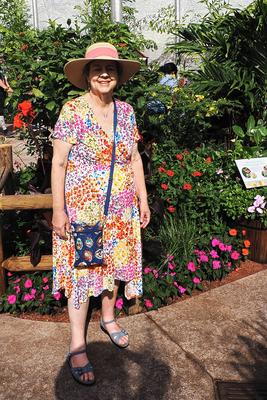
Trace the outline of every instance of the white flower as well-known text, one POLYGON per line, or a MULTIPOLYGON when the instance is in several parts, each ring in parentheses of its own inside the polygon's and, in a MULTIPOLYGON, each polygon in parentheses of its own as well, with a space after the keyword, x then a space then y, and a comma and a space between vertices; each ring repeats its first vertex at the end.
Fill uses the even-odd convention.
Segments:
POLYGON ((246 210, 251 213, 255 212, 255 207, 253 206, 251 206, 246 210))
POLYGON ((256 207, 256 211, 261 214, 263 213, 263 212, 262 208, 258 207, 257 209, 256 207))
POLYGON ((223 174, 224 171, 221 169, 219 169, 215 172, 218 174, 223 174))

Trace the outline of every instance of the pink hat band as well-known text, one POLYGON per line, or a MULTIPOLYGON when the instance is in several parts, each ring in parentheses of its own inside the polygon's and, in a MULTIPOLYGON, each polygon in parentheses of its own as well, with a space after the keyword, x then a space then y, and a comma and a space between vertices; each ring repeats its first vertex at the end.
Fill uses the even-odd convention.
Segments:
POLYGON ((118 52, 114 49, 106 47, 100 47, 90 50, 88 50, 85 55, 85 58, 91 59, 92 58, 106 57, 110 57, 116 59, 118 59, 118 52))

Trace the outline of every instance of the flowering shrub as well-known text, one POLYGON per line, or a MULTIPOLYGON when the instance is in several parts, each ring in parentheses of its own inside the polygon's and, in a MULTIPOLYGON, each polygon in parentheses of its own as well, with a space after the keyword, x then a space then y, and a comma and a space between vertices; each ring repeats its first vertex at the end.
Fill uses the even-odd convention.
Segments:
POLYGON ((52 311, 62 305, 63 298, 61 293, 51 294, 52 280, 52 272, 36 272, 29 274, 8 272, 8 287, 6 292, 0 299, 0 312, 8 312, 13 313, 31 311, 36 311, 42 314, 54 312, 52 311))
POLYGON ((197 289, 202 290, 202 281, 211 281, 221 279, 239 266, 241 260, 244 260, 249 253, 250 241, 246 239, 246 230, 230 229, 227 236, 223 239, 218 237, 214 237, 207 246, 197 247, 192 253, 187 260, 176 258, 172 255, 168 254, 162 263, 157 266, 152 264, 143 270, 144 288, 143 304, 146 309, 156 309, 161 306, 186 293, 191 294, 193 289, 197 289))
POLYGON ((248 207, 248 212, 252 214, 254 214, 255 217, 257 213, 258 214, 262 215, 266 213, 266 201, 264 196, 256 195, 252 206, 248 207))

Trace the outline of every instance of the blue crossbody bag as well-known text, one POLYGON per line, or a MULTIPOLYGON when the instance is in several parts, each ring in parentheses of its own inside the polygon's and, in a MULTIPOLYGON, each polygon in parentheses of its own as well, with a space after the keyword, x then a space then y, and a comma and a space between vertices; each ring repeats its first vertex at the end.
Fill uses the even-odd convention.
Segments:
MULTIPOLYGON (((83 223, 73 222, 71 224, 72 232, 75 244, 75 258, 74 267, 91 267, 97 264, 101 266, 104 262, 103 255, 103 224, 99 221, 94 226, 83 223)), ((114 135, 110 171, 108 185, 104 208, 104 217, 108 216, 108 212, 112 188, 115 159, 116 145, 115 140, 115 136, 117 125, 117 110, 115 100, 114 102, 114 114, 113 127, 114 135)))

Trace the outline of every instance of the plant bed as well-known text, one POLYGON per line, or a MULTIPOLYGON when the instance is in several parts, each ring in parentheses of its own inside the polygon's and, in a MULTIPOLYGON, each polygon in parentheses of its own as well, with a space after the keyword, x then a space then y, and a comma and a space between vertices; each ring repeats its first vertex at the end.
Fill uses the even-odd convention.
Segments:
MULTIPOLYGON (((203 281, 202 283, 203 291, 198 290, 194 290, 191 296, 185 293, 182 297, 172 298, 169 304, 173 304, 173 303, 187 300, 202 293, 230 283, 266 269, 267 269, 267 264, 261 264, 254 262, 250 260, 246 260, 245 262, 241 262, 240 267, 233 271, 231 273, 221 280, 213 281, 203 281)), ((36 312, 29 312, 18 314, 9 314, 14 317, 31 320, 49 322, 61 322, 68 323, 69 321, 67 307, 63 307, 54 311, 54 313, 50 315, 42 315, 36 312)), ((98 321, 100 317, 100 309, 91 309, 91 321, 98 321)), ((125 317, 126 313, 120 311, 119 317, 125 317)), ((145 307, 142 312, 146 312, 145 307)))

